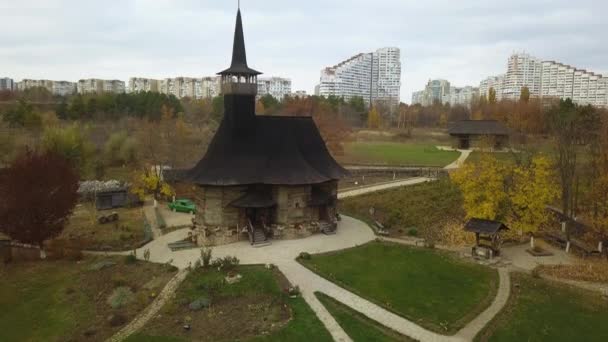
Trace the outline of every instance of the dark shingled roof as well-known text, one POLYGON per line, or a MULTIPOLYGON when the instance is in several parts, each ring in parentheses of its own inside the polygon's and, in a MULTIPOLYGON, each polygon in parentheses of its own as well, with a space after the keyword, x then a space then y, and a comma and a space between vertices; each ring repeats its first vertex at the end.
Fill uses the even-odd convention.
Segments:
POLYGON ((232 133, 228 119, 224 118, 204 157, 193 169, 188 172, 187 179, 199 185, 214 185, 218 186, 260 184, 289 185, 316 184, 340 179, 347 175, 347 171, 338 164, 330 154, 312 118, 305 117, 255 116, 247 132, 232 133))
POLYGON ((258 75, 262 73, 248 67, 247 62, 243 29, 240 8, 237 13, 237 19, 235 29, 233 45, 233 51, 231 67, 217 74, 220 75, 258 75))
POLYGON ((471 218, 465 225, 464 229, 471 232, 485 234, 494 234, 501 230, 506 230, 510 229, 507 226, 500 222, 485 219, 471 218))
POLYGON ((448 130, 449 135, 509 135, 509 131, 501 122, 494 120, 463 120, 454 123, 448 130))

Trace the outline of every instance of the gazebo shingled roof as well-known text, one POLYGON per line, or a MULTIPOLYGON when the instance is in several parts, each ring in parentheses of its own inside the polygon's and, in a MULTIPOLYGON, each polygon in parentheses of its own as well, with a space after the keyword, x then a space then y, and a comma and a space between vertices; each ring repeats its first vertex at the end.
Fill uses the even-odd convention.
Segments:
POLYGON ((501 222, 491 220, 472 218, 464 225, 464 230, 471 232, 483 234, 495 234, 501 230, 508 230, 509 228, 501 222))
POLYGON ((449 135, 503 135, 501 136, 509 135, 509 130, 501 122, 494 120, 463 120, 454 123, 448 130, 449 135))

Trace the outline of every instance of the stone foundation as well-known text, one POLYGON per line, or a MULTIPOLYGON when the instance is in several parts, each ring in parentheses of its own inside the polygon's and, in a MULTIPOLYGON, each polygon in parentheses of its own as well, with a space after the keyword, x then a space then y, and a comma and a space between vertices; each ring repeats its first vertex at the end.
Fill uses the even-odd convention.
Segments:
MULTIPOLYGON (((223 245, 235 243, 241 241, 249 241, 247 230, 240 230, 235 227, 209 227, 197 225, 193 232, 193 237, 194 241, 197 245, 206 247, 223 245)), ((319 222, 310 222, 297 224, 283 225, 271 224, 272 234, 271 240, 290 240, 306 238, 320 232, 319 222)))

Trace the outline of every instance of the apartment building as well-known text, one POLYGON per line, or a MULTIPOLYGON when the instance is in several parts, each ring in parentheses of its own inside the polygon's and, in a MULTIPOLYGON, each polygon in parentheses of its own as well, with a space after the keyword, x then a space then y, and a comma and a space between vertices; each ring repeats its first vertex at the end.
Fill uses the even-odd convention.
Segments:
POLYGON ((451 87, 450 82, 446 80, 440 79, 434 80, 429 80, 424 90, 413 93, 412 100, 412 104, 420 104, 424 106, 429 106, 436 102, 442 103, 445 96, 449 96, 451 87))
POLYGON ((270 95, 279 100, 283 100, 284 96, 289 96, 291 93, 291 79, 278 77, 272 77, 268 78, 258 78, 258 98, 266 95, 270 95))
POLYGON ((17 89, 20 91, 24 91, 36 87, 41 87, 46 89, 54 95, 58 95, 63 96, 70 95, 76 92, 76 83, 65 81, 42 80, 24 79, 22 81, 17 83, 15 87, 17 89))
POLYGON ((343 97, 348 100, 354 97, 362 97, 368 105, 377 101, 387 101, 398 104, 400 99, 401 77, 400 49, 392 47, 386 47, 370 53, 360 53, 331 67, 324 68, 321 72, 318 94, 322 96, 336 96, 343 97))
POLYGON ((569 99, 580 105, 591 105, 603 107, 608 107, 608 77, 554 61, 543 61, 528 54, 522 53, 516 53, 509 57, 506 75, 491 77, 481 82, 480 87, 480 94, 487 97, 489 88, 495 88, 498 100, 505 99, 516 100, 520 98, 522 87, 528 87, 531 97, 569 99))
POLYGON ((541 76, 543 64, 541 60, 525 53, 516 53, 509 57, 507 72, 505 75, 501 93, 501 99, 519 100, 521 95, 521 89, 526 86, 530 91, 531 96, 537 96, 540 94, 541 84, 541 76))
POLYGON ((0 78, 0 91, 12 91, 16 90, 15 82, 10 78, 0 78))
POLYGON ((461 105, 470 108, 471 104, 474 99, 479 98, 479 88, 469 86, 463 87, 451 87, 449 93, 449 94, 443 96, 443 103, 452 105, 450 106, 461 105))
POLYGON ((91 93, 101 94, 105 92, 108 93, 124 93, 126 89, 124 81, 116 80, 87 79, 82 79, 78 81, 77 90, 78 94, 93 94, 91 93))
POLYGON ((197 99, 210 98, 219 96, 221 92, 221 79, 217 77, 189 78, 191 77, 179 77, 175 78, 167 78, 159 82, 159 91, 164 94, 173 95, 180 99, 187 97, 197 99))
POLYGON ((489 91, 491 88, 495 90, 498 101, 502 99, 503 89, 504 85, 505 75, 499 75, 497 76, 491 76, 481 81, 479 88, 479 93, 480 97, 484 97, 487 99, 489 96, 489 91))
POLYGON ((127 90, 128 93, 147 92, 159 92, 159 80, 155 79, 145 78, 131 77, 129 80, 127 90))

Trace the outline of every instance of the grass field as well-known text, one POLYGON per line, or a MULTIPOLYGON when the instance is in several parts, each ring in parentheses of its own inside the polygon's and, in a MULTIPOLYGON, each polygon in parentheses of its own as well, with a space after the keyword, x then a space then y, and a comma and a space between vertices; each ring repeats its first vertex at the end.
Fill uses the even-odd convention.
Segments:
POLYGON ((459 260, 453 256, 436 250, 413 248, 387 243, 372 242, 368 244, 339 252, 315 255, 309 260, 300 260, 304 265, 328 279, 414 322, 429 329, 442 333, 454 333, 489 305, 494 297, 498 283, 497 272, 489 268, 459 260))
POLYGON ((507 305, 475 340, 478 341, 550 341, 554 342, 585 341, 606 341, 608 336, 608 302, 599 294, 589 292, 554 283, 522 274, 513 274, 511 296, 507 305))
POLYGON ((464 217, 464 212, 462 208, 462 199, 460 191, 446 178, 438 181, 426 183, 358 196, 344 199, 339 202, 340 210, 343 214, 361 219, 368 222, 372 220, 369 211, 370 207, 374 207, 376 211, 375 216, 389 231, 392 237, 406 235, 410 229, 415 228, 419 235, 429 239, 437 238, 438 232, 447 221, 452 220, 461 221, 464 217))
POLYGON ((459 157, 460 153, 452 151, 444 151, 438 150, 433 144, 415 143, 379 142, 353 142, 345 144, 345 154, 340 160, 345 163, 368 164, 395 165, 430 166, 442 167, 451 163, 459 157))
POLYGON ((124 316, 126 322, 131 320, 153 300, 149 295, 160 291, 164 285, 174 274, 161 265, 141 262, 126 265, 121 258, 88 258, 81 262, 55 261, 10 264, 0 267, 0 341, 71 341, 89 340, 103 341, 122 327, 111 327, 107 321, 108 316, 118 314, 124 316), (117 286, 132 288, 134 299, 121 307, 114 310, 106 301, 117 286), (91 266, 101 260, 112 260, 116 265, 100 270, 91 270, 91 266), (91 336, 85 337, 85 332, 89 332, 91 336))
POLYGON ((316 293, 317 297, 351 339, 355 342, 364 342, 371 341, 388 342, 399 341, 410 342, 415 340, 409 338, 387 328, 340 303, 328 296, 321 293, 316 293))
POLYGON ((77 206, 68 224, 58 239, 70 243, 77 245, 80 249, 95 250, 130 250, 136 247, 144 238, 144 224, 142 208, 120 208, 110 211, 97 211, 92 204, 88 203, 77 206), (101 224, 97 222, 97 216, 104 214, 110 214, 113 212, 119 213, 119 221, 106 224, 101 224))
POLYGON ((236 271, 243 276, 239 283, 228 285, 224 283, 225 272, 214 270, 196 270, 189 274, 178 290, 175 298, 162 309, 161 316, 149 322, 142 332, 129 338, 128 342, 149 341, 167 342, 176 341, 212 341, 225 340, 272 341, 331 341, 332 338, 302 297, 292 299, 282 290, 290 285, 278 270, 269 270, 262 266, 239 266, 236 271), (190 311, 187 304, 202 297, 208 298, 211 302, 211 307, 198 311, 190 311), (187 331, 183 330, 184 317, 190 317, 191 330, 187 331))

